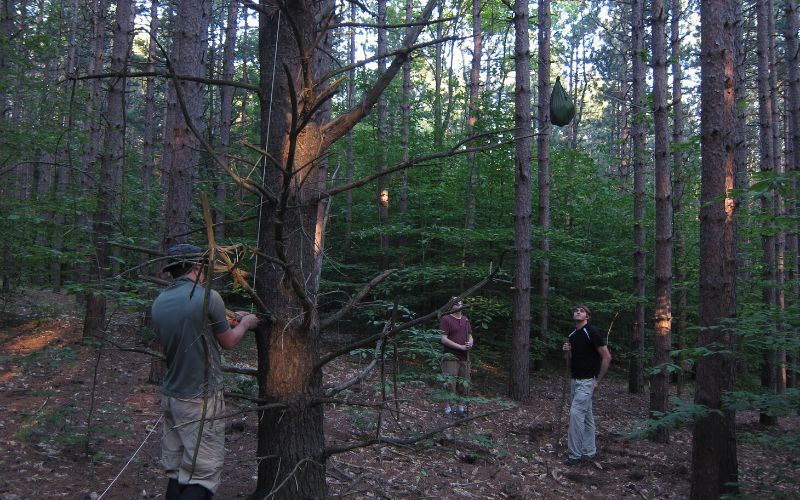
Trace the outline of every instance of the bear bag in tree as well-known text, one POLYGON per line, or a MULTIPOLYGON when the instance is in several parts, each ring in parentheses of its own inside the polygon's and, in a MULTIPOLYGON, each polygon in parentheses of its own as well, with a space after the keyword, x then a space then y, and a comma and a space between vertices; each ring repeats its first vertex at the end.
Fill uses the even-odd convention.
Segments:
POLYGON ((560 83, 560 77, 556 77, 556 82, 553 88, 551 96, 550 107, 551 122, 555 125, 562 127, 568 125, 575 115, 575 107, 570 97, 560 83))

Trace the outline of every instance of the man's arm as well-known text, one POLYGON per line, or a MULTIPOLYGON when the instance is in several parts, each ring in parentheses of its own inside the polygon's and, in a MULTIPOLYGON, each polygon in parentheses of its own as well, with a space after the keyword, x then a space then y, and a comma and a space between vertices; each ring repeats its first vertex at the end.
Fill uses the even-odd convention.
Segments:
POLYGON ((467 346, 459 344, 449 339, 446 333, 442 332, 441 339, 441 343, 447 347, 456 350, 467 350, 467 346))
POLYGON ((256 328, 260 321, 258 317, 252 314, 248 314, 241 318, 241 319, 236 326, 216 335, 217 340, 223 349, 230 349, 237 345, 242 339, 248 330, 256 328))
POLYGON ((597 351, 601 356, 601 365, 600 370, 597 376, 593 385, 593 388, 596 388, 607 372, 612 358, 607 346, 606 345, 597 347, 597 351))

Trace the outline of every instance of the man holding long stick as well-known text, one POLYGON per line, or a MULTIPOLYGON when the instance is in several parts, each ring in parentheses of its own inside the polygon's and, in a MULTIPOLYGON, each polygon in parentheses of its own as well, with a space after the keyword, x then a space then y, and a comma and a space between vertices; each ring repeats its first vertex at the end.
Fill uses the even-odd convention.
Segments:
POLYGON ((248 330, 254 329, 260 323, 256 315, 244 314, 234 328, 229 325, 223 300, 216 291, 205 289, 202 285, 205 280, 204 260, 200 248, 189 244, 178 244, 168 250, 167 255, 170 259, 162 271, 170 273, 174 279, 173 283, 161 292, 151 307, 153 323, 166 356, 167 370, 161 389, 161 404, 164 420, 164 435, 161 442, 161 458, 169 480, 165 500, 209 500, 219 486, 224 458, 224 401, 219 348, 230 349, 240 342, 248 330), (203 334, 207 323, 208 330, 212 335, 203 334))
POLYGON ((611 360, 611 355, 604 339, 595 329, 588 324, 591 313, 586 306, 579 304, 572 310, 575 327, 562 347, 570 365, 571 377, 571 394, 570 419, 568 433, 568 443, 569 455, 564 464, 571 466, 579 464, 584 459, 592 460, 597 458, 595 438, 595 423, 592 410, 592 396, 608 370, 611 360))

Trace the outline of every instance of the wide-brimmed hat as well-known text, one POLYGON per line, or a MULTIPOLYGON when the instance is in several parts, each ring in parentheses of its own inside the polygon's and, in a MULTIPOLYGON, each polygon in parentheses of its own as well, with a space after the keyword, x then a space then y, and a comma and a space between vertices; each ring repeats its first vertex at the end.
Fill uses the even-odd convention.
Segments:
POLYGON ((162 268, 162 272, 167 272, 173 267, 189 263, 196 263, 204 261, 204 256, 202 250, 198 247, 194 245, 186 243, 183 243, 174 245, 167 250, 166 255, 170 258, 162 268))

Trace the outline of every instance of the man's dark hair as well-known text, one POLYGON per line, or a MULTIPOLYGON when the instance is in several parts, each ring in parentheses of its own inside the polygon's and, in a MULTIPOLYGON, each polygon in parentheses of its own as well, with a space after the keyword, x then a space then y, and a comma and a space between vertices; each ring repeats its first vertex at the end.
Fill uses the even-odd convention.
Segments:
POLYGON ((582 309, 586 312, 587 316, 587 317, 591 318, 591 312, 589 308, 583 304, 577 304, 577 305, 573 307, 573 311, 577 309, 582 309))
POLYGON ((173 279, 179 278, 185 275, 191 271, 195 264, 190 262, 187 262, 171 266, 166 271, 171 275, 173 279))

